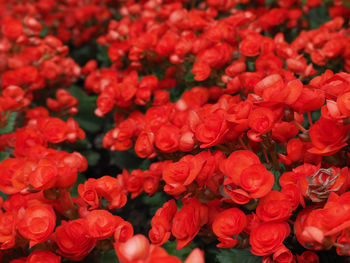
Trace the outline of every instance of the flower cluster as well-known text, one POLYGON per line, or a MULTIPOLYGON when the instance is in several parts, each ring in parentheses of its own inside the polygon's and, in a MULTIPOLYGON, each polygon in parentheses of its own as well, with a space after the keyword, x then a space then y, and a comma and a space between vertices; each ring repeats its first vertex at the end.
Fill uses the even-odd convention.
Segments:
POLYGON ((118 1, 103 0, 17 1, 0 2, 0 159, 0 260, 12 263, 53 262, 91 260, 112 251, 121 263, 183 262, 166 249, 166 244, 176 241, 176 249, 180 250, 194 243, 198 247, 181 256, 185 263, 211 262, 210 251, 249 251, 248 256, 266 262, 311 263, 320 261, 318 251, 329 250, 336 256, 350 256, 350 175, 348 167, 350 163, 350 10, 346 1, 296 0, 242 0, 170 1, 166 0, 118 1), (124 169, 111 175, 98 174, 81 182, 77 179, 92 166, 88 155, 79 149, 91 149, 93 144, 111 151, 130 151, 147 165, 136 164, 134 169, 124 169), (137 201, 160 194, 162 199, 149 219, 143 218, 148 230, 140 234, 133 218, 125 218, 123 212, 128 209, 128 197, 137 201), (83 59, 80 64, 74 60, 80 56, 77 46, 90 44, 100 52, 83 59), (94 117, 81 112, 82 106, 90 108, 102 121, 97 134, 88 129, 94 117), (73 83, 89 100, 82 102, 70 88, 73 83), (325 12, 318 25, 313 16, 325 12))

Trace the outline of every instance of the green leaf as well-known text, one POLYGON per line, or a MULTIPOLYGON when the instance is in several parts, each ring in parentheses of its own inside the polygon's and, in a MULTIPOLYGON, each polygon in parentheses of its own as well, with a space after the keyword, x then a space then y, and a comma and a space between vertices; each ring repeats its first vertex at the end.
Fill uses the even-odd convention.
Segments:
POLYGON ((163 193, 164 192, 158 192, 153 195, 154 196, 143 195, 142 198, 142 202, 147 205, 152 206, 157 206, 159 207, 163 205, 165 201, 165 199, 163 193))
POLYGON ((107 67, 111 66, 111 62, 109 57, 108 54, 108 48, 106 46, 100 45, 98 43, 97 48, 98 51, 97 56, 97 60, 101 65, 101 67, 107 67))
POLYGON ((269 170, 273 173, 274 177, 274 184, 272 188, 272 190, 275 190, 280 191, 281 189, 281 187, 279 183, 279 178, 280 178, 282 174, 281 172, 276 170, 273 168, 269 170))
POLYGON ((330 20, 331 19, 328 12, 328 8, 324 5, 322 5, 316 8, 311 8, 309 12, 309 18, 310 28, 313 29, 317 29, 326 22, 330 20))
POLYGON ((103 263, 119 263, 119 261, 114 250, 109 250, 107 251, 101 252, 98 262, 103 263))
POLYGON ((185 76, 185 81, 189 83, 195 82, 194 76, 196 76, 192 73, 191 69, 192 71, 192 67, 190 70, 188 70, 187 74, 185 76))
POLYGON ((166 241, 168 242, 164 243, 162 247, 167 251, 169 255, 175 256, 184 261, 186 258, 196 246, 194 242, 193 242, 187 246, 181 249, 180 250, 176 249, 176 242, 174 241, 166 241))
POLYGON ((148 170, 151 164, 152 163, 150 159, 145 159, 140 163, 139 168, 139 169, 144 170, 148 170))
POLYGON ((97 165, 100 158, 100 154, 98 152, 91 150, 87 150, 79 152, 86 158, 89 165, 89 166, 93 166, 97 165))
POLYGON ((319 120, 321 116, 321 110, 315 110, 317 111, 312 111, 311 114, 311 116, 313 123, 319 120))
POLYGON ((171 102, 175 102, 179 100, 180 99, 182 94, 183 94, 184 89, 179 87, 174 87, 176 88, 173 88, 169 90, 170 98, 171 102))
POLYGON ((142 194, 141 196, 141 200, 144 205, 149 207, 148 208, 149 214, 153 217, 158 209, 163 206, 164 203, 168 201, 169 197, 164 194, 164 192, 158 192, 151 196, 146 195, 148 194, 142 194))
POLYGON ((152 74, 158 78, 159 80, 163 80, 165 75, 165 73, 161 67, 155 67, 153 68, 152 69, 152 74))
POLYGON ((260 263, 262 262, 262 258, 258 256, 253 255, 250 251, 250 249, 219 249, 216 258, 220 263, 242 263, 240 262, 249 263, 260 263))
POLYGON ((96 105, 97 95, 87 95, 80 87, 76 86, 72 86, 68 91, 72 94, 71 95, 77 98, 79 102, 78 107, 78 113, 74 116, 74 120, 78 122, 79 126, 86 132, 90 133, 94 133, 100 130, 103 125, 103 118, 99 118, 94 114, 94 110, 97 106, 96 105))
POLYGON ((40 32, 40 37, 43 38, 46 36, 47 36, 48 32, 48 28, 49 27, 43 26, 40 32))
POLYGON ((120 21, 123 17, 123 16, 120 12, 118 8, 115 15, 115 20, 120 21))
POLYGON ((269 7, 276 1, 274 0, 266 0, 265 3, 265 7, 269 7))
MULTIPOLYGON (((6 152, 0 152, 0 162, 10 157, 10 154, 6 152)), ((0 197, 1 197, 4 199, 2 200, 6 200, 8 196, 8 195, 0 191, 0 197)))
POLYGON ((247 59, 246 61, 247 71, 249 72, 253 72, 257 71, 255 69, 255 59, 247 59))
POLYGON ((130 151, 118 151, 110 153, 110 165, 115 165, 123 169, 124 168, 130 171, 136 169, 138 169, 140 164, 143 160, 144 159, 139 158, 134 152, 130 151))
POLYGON ((6 152, 0 152, 0 162, 8 158, 9 158, 10 154, 6 152))
POLYGON ((72 187, 71 194, 74 197, 78 197, 79 193, 78 195, 78 187, 80 184, 84 184, 85 180, 86 182, 86 178, 83 174, 79 173, 78 172, 78 176, 73 188, 72 187))
POLYGON ((342 1, 346 8, 350 8, 350 2, 348 0, 344 0, 342 1))
MULTIPOLYGON (((10 157, 10 154, 6 152, 0 152, 0 162, 10 157)), ((8 195, 0 191, 0 197, 1 197, 4 199, 2 200, 6 200, 8 196, 8 195)))
MULTIPOLYGON (((321 116, 321 111, 319 110, 315 110, 317 111, 312 111, 311 114, 311 118, 313 123, 314 123, 319 120, 321 116)), ((307 129, 309 129, 311 126, 309 120, 308 113, 304 113, 304 121, 302 125, 304 127, 307 129)))
POLYGON ((7 125, 4 127, 0 129, 0 134, 10 133, 14 131, 15 127, 14 128, 17 115, 17 112, 12 112, 8 118, 7 121, 7 125))
POLYGON ((87 43, 86 43, 78 48, 71 48, 70 51, 69 56, 73 58, 75 62, 77 62, 80 66, 84 66, 88 61, 92 59, 96 59, 96 55, 98 54, 97 49, 97 44, 95 41, 91 41, 87 43))

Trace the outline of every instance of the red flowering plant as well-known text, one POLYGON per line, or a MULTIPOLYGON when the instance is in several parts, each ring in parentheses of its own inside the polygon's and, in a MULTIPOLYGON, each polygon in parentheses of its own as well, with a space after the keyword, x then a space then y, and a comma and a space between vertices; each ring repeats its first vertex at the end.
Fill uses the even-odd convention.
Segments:
POLYGON ((350 255, 350 147, 350 5, 346 0, 185 0, 99 1, 95 0, 55 1, 39 0, 21 1, 9 0, 0 3, 0 262, 12 263, 53 262, 187 263, 222 262, 346 262, 350 255))

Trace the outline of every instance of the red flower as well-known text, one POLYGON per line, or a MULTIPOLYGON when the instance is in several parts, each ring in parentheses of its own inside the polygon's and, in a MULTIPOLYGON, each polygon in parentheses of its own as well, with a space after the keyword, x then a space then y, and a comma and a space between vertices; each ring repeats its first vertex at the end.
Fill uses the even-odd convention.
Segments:
POLYGON ((105 210, 94 210, 87 215, 86 220, 86 225, 88 233, 91 237, 96 239, 101 240, 105 239, 113 235, 118 223, 117 218, 109 212, 105 210))
POLYGON ((118 222, 117 225, 116 229, 114 233, 114 240, 119 243, 121 243, 125 242, 131 238, 134 234, 134 230, 131 224, 127 221, 126 221, 119 217, 117 217, 118 222))
POLYGON ((150 250, 150 246, 149 242, 145 236, 141 235, 136 235, 124 242, 125 243, 120 243, 116 242, 114 245, 115 250, 118 258, 121 262, 122 263, 129 263, 138 262, 147 259, 150 250))
POLYGON ((37 251, 33 251, 28 257, 26 263, 60 263, 61 261, 61 257, 56 255, 53 253, 49 251, 45 250, 35 250, 37 251))
POLYGON ((52 208, 48 206, 42 205, 35 205, 28 207, 25 211, 24 215, 20 219, 17 225, 17 229, 22 236, 30 240, 30 247, 31 247, 39 243, 44 242, 49 239, 54 230, 56 223, 56 216, 52 208))
POLYGON ((341 113, 346 116, 350 116, 350 92, 346 92, 337 97, 337 105, 341 113))
POLYGON ((260 198, 264 196, 269 193, 271 189, 274 184, 274 175, 270 172, 261 164, 254 164, 243 170, 240 176, 240 185, 244 190, 248 192, 251 198, 260 198))
POLYGON ((102 117, 113 109, 115 105, 115 101, 114 97, 115 95, 113 91, 110 91, 106 90, 99 95, 97 99, 97 107, 99 107, 95 110, 95 114, 100 117, 102 117))
POLYGON ((312 143, 314 147, 313 147, 307 151, 315 154, 319 154, 324 156, 331 155, 337 152, 342 148, 347 145, 346 141, 349 137, 350 125, 343 126, 339 126, 335 121, 329 120, 321 117, 321 119, 315 122, 313 126, 311 127, 309 132, 312 143))
POLYGON ((12 179, 13 175, 19 168, 23 166, 23 162, 18 159, 14 158, 10 158, 3 160, 0 164, 0 174, 1 178, 0 183, 0 190, 4 193, 9 194, 13 194, 18 192, 19 191, 13 184, 12 179))
POLYGON ((96 186, 96 181, 98 180, 91 178, 89 178, 84 184, 80 184, 78 187, 78 192, 80 197, 85 201, 87 205, 89 205, 91 209, 95 209, 99 207, 100 203, 100 200, 97 194, 97 192, 95 188, 96 186))
POLYGON ((221 243, 216 246, 224 248, 229 248, 235 246, 238 240, 237 235, 241 233, 246 226, 247 222, 246 215, 242 211, 237 208, 232 208, 225 210, 218 215, 212 225, 213 231, 218 238, 221 243))
POLYGON ((58 143, 62 142, 66 139, 67 127, 66 123, 60 119, 58 118, 47 118, 43 119, 38 120, 38 126, 39 130, 43 133, 45 139, 50 142, 54 143, 58 143))
POLYGON ((283 222, 267 222, 263 223, 252 229, 250 236, 251 252, 256 255, 261 256, 266 256, 271 254, 277 251, 286 237, 290 234, 290 229, 287 223, 283 222))
POLYGON ((266 77, 259 82, 257 84, 254 89, 255 93, 263 98, 264 102, 277 103, 284 103, 290 105, 294 103, 298 98, 301 94, 303 89, 303 85, 301 81, 297 79, 296 80, 292 80, 285 84, 283 78, 278 74, 273 74, 266 77))
POLYGON ((15 40, 22 34, 23 28, 22 24, 20 21, 10 17, 9 17, 2 19, 2 25, 1 30, 2 28, 2 34, 6 37, 11 40, 15 40))
POLYGON ((171 228, 171 222, 174 216, 177 211, 177 207, 175 201, 172 199, 164 204, 160 209, 158 209, 154 217, 153 217, 151 222, 152 228, 149 232, 149 237, 152 243, 156 245, 161 245, 166 242, 169 238, 171 234, 170 232, 171 228))
POLYGON ((302 255, 297 255, 297 261, 300 263, 319 263, 319 258, 317 254, 315 252, 311 251, 306 251, 301 254, 302 255))
POLYGON ((188 257, 186 259, 184 263, 204 263, 204 252, 198 248, 194 248, 196 249, 192 250, 188 257))
POLYGON ((197 81, 201 81, 205 80, 210 76, 211 70, 210 65, 209 67, 208 63, 200 61, 196 61, 193 65, 193 68, 191 72, 195 75, 194 78, 197 81))
POLYGON ((282 244, 277 250, 277 251, 274 252, 273 257, 274 262, 281 263, 291 263, 295 262, 294 259, 294 257, 291 251, 286 247, 282 244))
POLYGON ((71 260, 79 261, 83 259, 93 248, 95 246, 96 240, 90 237, 89 236, 87 230, 85 226, 85 219, 78 219, 76 220, 67 222, 63 221, 61 225, 57 227, 55 232, 56 242, 59 248, 57 252, 63 256, 71 260))
POLYGON ((25 66, 17 69, 16 72, 17 73, 19 78, 20 78, 22 83, 27 84, 33 83, 37 79, 38 75, 38 71, 36 67, 32 66, 25 66))
POLYGON ((312 89, 304 86, 302 92, 298 98, 291 106, 295 110, 300 113, 303 113, 319 109, 324 104, 325 100, 325 96, 323 91, 318 89, 312 89))
POLYGON ((213 146, 217 144, 221 143, 224 136, 228 132, 228 127, 226 119, 226 113, 223 109, 219 109, 212 112, 208 112, 208 114, 203 118, 202 123, 197 126, 195 133, 196 138, 203 144, 199 148, 205 148, 213 146))
POLYGON ((155 51, 161 56, 167 56, 171 54, 173 52, 178 39, 178 35, 175 33, 171 31, 167 31, 158 42, 157 47, 156 45, 155 51))
POLYGON ((95 185, 95 189, 98 195, 104 198, 108 203, 108 208, 111 209, 117 209, 122 207, 126 204, 127 198, 125 194, 123 193, 119 183, 117 179, 113 177, 109 176, 103 176, 92 183, 95 185))
POLYGON ((138 156, 142 158, 152 158, 156 155, 155 150, 153 145, 154 141, 154 134, 150 132, 149 133, 143 132, 138 137, 135 144, 135 151, 138 156))
POLYGON ((35 190, 39 190, 48 189, 54 186, 56 182, 57 172, 57 168, 55 164, 51 161, 47 159, 41 159, 38 164, 38 165, 29 175, 29 183, 35 190))
POLYGON ((260 54, 260 48, 261 42, 259 38, 261 38, 261 36, 257 34, 258 35, 252 35, 247 37, 241 41, 240 46, 240 51, 242 54, 243 55, 249 57, 254 57, 260 54))
POLYGON ((259 218, 263 221, 265 222, 270 221, 280 221, 285 220, 289 218, 292 212, 292 210, 290 202, 288 197, 284 194, 280 192, 273 190, 259 201, 258 207, 256 209, 256 213, 259 218))
POLYGON ((303 160, 304 153, 305 149, 304 143, 299 139, 293 139, 289 140, 286 148, 287 152, 287 156, 280 154, 278 154, 282 162, 286 164, 286 165, 290 165, 294 162, 297 162, 303 160))
POLYGON ((163 174, 163 180, 166 182, 165 191, 172 194, 179 194, 185 191, 187 185, 191 184, 195 180, 202 168, 204 164, 204 160, 202 160, 191 155, 186 155, 177 162, 170 163, 164 167, 163 174))
POLYGON ((10 212, 0 213, 0 244, 1 244, 0 248, 3 249, 8 249, 12 248, 15 244, 16 232, 15 233, 16 223, 16 217, 14 213, 10 212))
POLYGON ((155 144, 157 148, 161 151, 166 153, 170 153, 178 151, 179 146, 180 134, 180 129, 173 125, 168 124, 170 125, 165 125, 161 127, 160 128, 155 135, 155 144))
POLYGON ((199 202, 194 198, 185 203, 181 210, 176 213, 173 219, 172 233, 177 239, 177 249, 181 249, 189 244, 197 234, 202 226, 206 224, 208 220, 208 208, 204 205, 199 202))
POLYGON ((127 180, 127 189, 130 194, 131 192, 131 198, 134 198, 141 194, 144 189, 143 189, 145 173, 141 170, 139 169, 135 169, 137 170, 133 170, 127 180))
POLYGON ((254 164, 260 164, 260 160, 257 155, 256 156, 253 152, 246 150, 239 150, 241 151, 236 151, 232 153, 231 154, 227 159, 223 160, 220 164, 220 169, 227 177, 225 180, 225 184, 233 183, 238 186, 239 185, 240 185, 241 178, 241 174, 243 170, 254 164))
POLYGON ((268 108, 259 107, 251 111, 248 118, 249 123, 249 127, 254 131, 260 134, 263 134, 268 132, 272 129, 275 122, 275 119, 273 111, 268 108))

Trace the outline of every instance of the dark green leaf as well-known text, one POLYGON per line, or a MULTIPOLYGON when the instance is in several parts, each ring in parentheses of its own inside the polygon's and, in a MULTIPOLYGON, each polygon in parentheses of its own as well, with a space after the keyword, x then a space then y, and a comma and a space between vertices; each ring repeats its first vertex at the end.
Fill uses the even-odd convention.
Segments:
POLYGON ((281 176, 281 172, 276 170, 272 168, 272 169, 269 170, 273 173, 275 180, 274 179, 274 184, 272 188, 274 190, 280 191, 281 189, 281 187, 279 183, 279 179, 281 176))
POLYGON ((164 79, 164 74, 165 76, 163 69, 160 67, 154 67, 152 70, 152 74, 158 78, 160 80, 164 79))
POLYGON ((40 37, 43 38, 48 34, 48 27, 44 26, 43 26, 41 31, 40 32, 40 37))
POLYGON ((311 112, 312 121, 315 122, 319 120, 321 116, 321 110, 319 110, 311 112))
POLYGON ((78 110, 80 111, 74 116, 74 120, 76 120, 81 128, 86 132, 94 133, 100 130, 103 122, 103 118, 97 117, 94 113, 94 109, 96 109, 96 105, 97 95, 87 95, 81 88, 76 86, 72 86, 68 91, 70 92, 72 96, 76 97, 79 101, 78 110))
POLYGON ((81 151, 80 153, 86 158, 89 165, 89 166, 93 166, 97 165, 98 162, 100 158, 100 154, 98 152, 91 150, 87 150, 85 151, 81 151))
POLYGON ((328 8, 324 5, 318 6, 320 7, 310 9, 309 16, 310 29, 316 29, 320 27, 323 24, 331 19, 328 12, 328 8))
POLYGON ((110 251, 101 252, 100 257, 98 261, 100 263, 119 263, 119 261, 114 250, 108 250, 110 251))
POLYGON ((71 48, 70 51, 69 56, 73 58, 75 62, 77 62, 80 66, 84 66, 88 61, 92 59, 96 59, 96 55, 98 54, 97 49, 97 44, 95 41, 91 41, 87 43, 86 43, 78 48, 71 48))
POLYGON ((247 71, 250 72, 255 72, 255 60, 249 59, 246 60, 247 71))
POLYGON ((115 151, 117 152, 112 152, 110 155, 110 165, 115 165, 122 169, 124 168, 128 170, 133 170, 139 168, 140 163, 143 161, 143 160, 136 155, 136 154, 131 151, 115 151))
POLYGON ((71 194, 73 197, 77 197, 79 195, 78 192, 78 187, 80 184, 84 184, 85 180, 86 182, 86 177, 82 174, 79 173, 76 181, 72 190, 71 189, 71 194))
POLYGON ((186 75, 185 76, 185 81, 189 83, 195 82, 194 76, 196 76, 190 71, 193 69, 189 69, 186 75))
POLYGON ((119 11, 119 9, 117 9, 117 11, 115 15, 115 20, 120 21, 123 17, 123 16, 119 11))
POLYGON ((344 4, 346 8, 350 8, 350 2, 347 0, 343 0, 343 4, 344 4))
POLYGON ((4 199, 2 200, 6 200, 8 197, 8 195, 0 191, 0 197, 4 199))
POLYGON ((153 195, 154 196, 143 195, 142 198, 142 202, 150 206, 158 206, 158 207, 162 206, 165 201, 164 194, 162 192, 158 192, 153 195))
POLYGON ((175 102, 179 100, 184 90, 185 89, 178 88, 180 87, 177 87, 170 89, 169 94, 170 92, 170 98, 171 102, 175 102))
POLYGON ((101 67, 109 67, 111 64, 111 62, 108 55, 108 48, 104 46, 98 44, 97 47, 98 51, 97 56, 97 60, 101 65, 101 67))
POLYGON ((0 152, 0 162, 8 158, 9 158, 10 154, 6 152, 0 152))
POLYGON ((260 263, 262 262, 262 258, 254 255, 250 252, 250 249, 219 249, 216 258, 220 263, 242 263, 240 262, 249 263, 260 263))
MULTIPOLYGON (((0 162, 8 158, 9 158, 10 154, 6 152, 0 152, 0 162)), ((4 193, 0 191, 0 197, 2 197, 5 201, 7 198, 9 196, 4 193)))
POLYGON ((1 128, 0 129, 0 134, 10 133, 14 131, 16 118, 17 114, 17 112, 12 112, 8 118, 7 121, 7 125, 5 127, 1 128))
POLYGON ((185 247, 180 250, 176 249, 176 242, 174 241, 167 241, 167 242, 163 244, 163 247, 170 255, 175 256, 184 261, 186 258, 195 247, 196 249, 196 246, 194 242, 185 247))
POLYGON ((266 0, 265 3, 265 7, 269 7, 276 1, 274 0, 266 0))
POLYGON ((145 159, 140 163, 139 168, 139 169, 144 170, 148 170, 151 164, 152 163, 150 159, 145 159))
POLYGON ((144 194, 140 197, 142 198, 142 203, 147 206, 148 206, 149 215, 150 215, 153 217, 158 209, 163 206, 164 203, 168 201, 168 199, 166 195, 162 192, 158 192, 151 196, 146 195, 148 194, 144 194))

